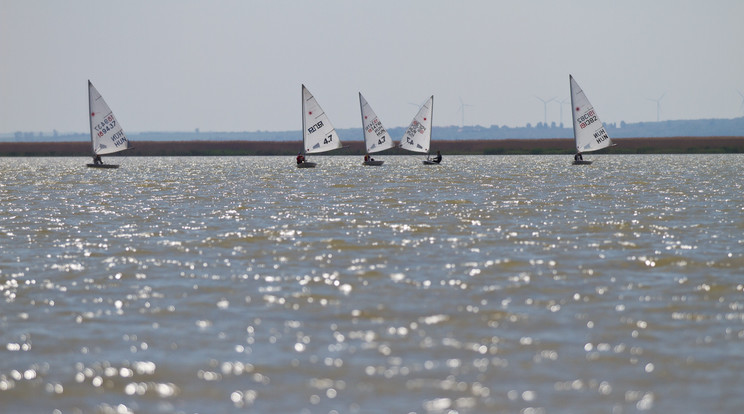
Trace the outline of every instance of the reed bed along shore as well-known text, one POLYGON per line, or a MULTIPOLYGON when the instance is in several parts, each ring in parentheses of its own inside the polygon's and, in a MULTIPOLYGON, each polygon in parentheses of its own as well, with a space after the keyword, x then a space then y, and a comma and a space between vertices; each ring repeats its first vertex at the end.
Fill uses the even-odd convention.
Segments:
MULTIPOLYGON (((301 141, 133 141, 133 149, 121 154, 128 156, 235 156, 256 155, 260 156, 291 155, 297 154, 302 146, 301 141)), ((744 153, 744 137, 666 137, 664 138, 626 138, 612 139, 617 145, 598 152, 613 154, 711 153, 744 153)), ((573 139, 549 138, 545 139, 455 140, 433 140, 431 148, 432 152, 439 150, 446 154, 464 155, 570 154, 575 153, 573 139)), ((76 156, 86 156, 91 154, 90 143, 82 141, 78 142, 0 142, 0 156, 7 157, 76 156)), ((327 155, 364 155, 363 141, 344 142, 345 147, 327 155)), ((409 155, 412 153, 395 148, 383 152, 387 155, 409 155)))

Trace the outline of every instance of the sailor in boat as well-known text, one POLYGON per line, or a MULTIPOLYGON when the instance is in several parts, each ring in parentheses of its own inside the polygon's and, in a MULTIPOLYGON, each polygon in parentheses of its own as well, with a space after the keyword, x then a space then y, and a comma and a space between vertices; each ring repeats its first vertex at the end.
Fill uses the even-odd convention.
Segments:
POLYGON ((574 160, 577 161, 583 161, 583 157, 581 153, 582 152, 577 152, 574 157, 574 160))
POLYGON ((434 162, 438 164, 439 163, 441 163, 442 157, 440 151, 438 150, 436 154, 438 154, 431 160, 434 162))
POLYGON ((103 165, 103 163, 100 155, 96 154, 93 158, 93 163, 96 165, 103 165))
POLYGON ((303 164, 301 163, 305 162, 305 158, 303 154, 301 153, 302 152, 298 153, 296 160, 297 160, 297 164, 303 164))
POLYGON ((367 153, 364 158, 364 162, 368 162, 373 161, 375 160, 367 153))

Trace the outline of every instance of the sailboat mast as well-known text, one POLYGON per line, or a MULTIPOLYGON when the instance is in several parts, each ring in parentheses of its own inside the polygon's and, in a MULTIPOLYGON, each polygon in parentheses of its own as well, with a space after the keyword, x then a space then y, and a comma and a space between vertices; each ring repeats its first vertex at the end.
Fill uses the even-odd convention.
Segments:
POLYGON ((430 122, 429 139, 429 147, 427 151, 427 158, 428 158, 431 148, 431 140, 433 133, 433 94, 431 97, 430 119, 431 123, 430 122))
POLYGON ((305 155, 306 141, 306 137, 305 116, 305 102, 304 93, 305 87, 303 83, 301 92, 302 108, 302 123, 303 141, 303 145, 302 152, 303 156, 305 155))
POLYGON ((359 93, 360 113, 362 123, 362 127, 363 137, 365 145, 365 153, 367 150, 367 142, 365 130, 366 126, 364 120, 364 114, 362 100, 362 95, 360 91, 359 93))
POLYGON ((579 149, 576 131, 576 124, 575 120, 576 114, 576 110, 574 101, 573 84, 573 80, 572 75, 569 74, 570 93, 571 99, 571 105, 572 123, 572 127, 574 135, 575 146, 578 153, 579 149))
POLYGON ((89 79, 88 84, 89 106, 89 110, 88 114, 89 120, 89 126, 91 142, 91 150, 95 156, 95 152, 93 136, 92 117, 93 119, 92 112, 91 92, 91 88, 92 84, 89 79))

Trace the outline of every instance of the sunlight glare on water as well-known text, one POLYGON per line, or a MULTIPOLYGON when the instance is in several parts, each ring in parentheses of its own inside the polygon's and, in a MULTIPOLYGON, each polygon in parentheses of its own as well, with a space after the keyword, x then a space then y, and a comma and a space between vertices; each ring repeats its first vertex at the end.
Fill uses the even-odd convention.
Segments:
POLYGON ((119 170, 86 169, 82 158, 3 158, 0 185, 0 291, 3 305, 0 320, 0 412, 258 412, 345 413, 734 412, 744 405, 741 355, 744 351, 744 197, 740 155, 595 155, 591 166, 570 166, 570 156, 445 156, 442 166, 425 166, 414 156, 381 156, 383 167, 361 167, 361 157, 319 156, 317 169, 295 169, 292 157, 183 157, 123 158, 119 170))

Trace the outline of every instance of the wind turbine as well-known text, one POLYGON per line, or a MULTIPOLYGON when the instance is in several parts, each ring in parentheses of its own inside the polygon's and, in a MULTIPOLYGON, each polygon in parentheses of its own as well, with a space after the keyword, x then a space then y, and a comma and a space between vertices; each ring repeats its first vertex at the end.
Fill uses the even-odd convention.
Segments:
POLYGON ((534 97, 543 102, 544 106, 544 125, 547 126, 547 104, 550 102, 554 101, 556 99, 555 97, 548 99, 550 100, 545 100, 535 95, 536 96, 534 97))
POLYGON ((462 119, 461 126, 464 127, 465 119, 465 107, 470 106, 474 106, 469 104, 464 104, 461 97, 459 97, 460 103, 460 107, 458 110, 462 115, 462 119))
POLYGON ((559 104, 560 110, 559 127, 562 127, 563 123, 563 106, 569 102, 570 102, 570 98, 566 98, 561 101, 555 101, 559 104))
POLYGON ((657 122, 661 121, 660 120, 660 107, 661 109, 660 103, 662 99, 665 95, 665 93, 663 93, 659 98, 655 99, 647 98, 647 100, 656 102, 657 110, 657 122))

